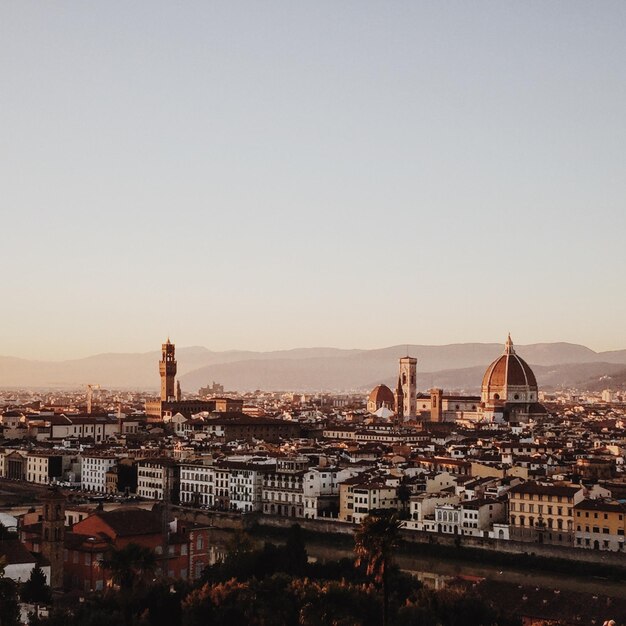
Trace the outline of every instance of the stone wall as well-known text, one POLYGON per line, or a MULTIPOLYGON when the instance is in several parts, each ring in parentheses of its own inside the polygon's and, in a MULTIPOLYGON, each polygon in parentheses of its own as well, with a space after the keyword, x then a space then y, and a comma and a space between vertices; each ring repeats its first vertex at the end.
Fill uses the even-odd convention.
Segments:
MULTIPOLYGON (((537 557, 552 558, 614 566, 626 569, 626 554, 564 547, 537 543, 443 534, 409 530, 400 530, 401 539, 409 543, 421 543, 448 546, 458 546, 486 551, 513 554, 529 554, 537 557)), ((288 530, 293 524, 299 524, 302 529, 322 535, 326 534, 352 536, 359 525, 342 522, 336 520, 308 519, 266 515, 258 513, 246 514, 212 511, 198 511, 181 507, 172 507, 172 512, 179 518, 213 526, 225 530, 249 529, 256 525, 263 527, 288 530)))

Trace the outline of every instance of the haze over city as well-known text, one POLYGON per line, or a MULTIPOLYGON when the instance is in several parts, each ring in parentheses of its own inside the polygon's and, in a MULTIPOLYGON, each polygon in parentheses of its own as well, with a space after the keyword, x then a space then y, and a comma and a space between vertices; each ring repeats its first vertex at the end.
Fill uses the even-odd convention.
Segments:
POLYGON ((96 4, 3 2, 0 8, 0 74, 3 86, 0 184, 4 234, 0 255, 3 263, 2 354, 55 361, 105 352, 150 351, 169 334, 181 345, 203 345, 215 350, 265 350, 313 346, 365 349, 405 343, 499 342, 511 330, 519 343, 570 340, 598 351, 626 348, 625 208, 626 6, 620 2, 512 3, 316 2, 230 3, 111 2, 96 4))
POLYGON ((626 626, 626 23, 625 1, 263 0, 109 0, 102 2, 3 0, 0 4, 0 186, 2 297, 0 308, 0 625, 5 626, 329 626, 460 626, 626 626))

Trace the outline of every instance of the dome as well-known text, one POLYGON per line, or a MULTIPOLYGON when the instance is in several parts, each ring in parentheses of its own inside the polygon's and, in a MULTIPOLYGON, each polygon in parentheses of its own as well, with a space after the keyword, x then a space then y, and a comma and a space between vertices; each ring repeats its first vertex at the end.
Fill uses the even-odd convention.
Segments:
POLYGON ((504 354, 497 358, 486 370, 482 383, 482 399, 484 403, 490 400, 501 400, 507 402, 531 402, 537 400, 537 383, 535 375, 529 365, 515 353, 512 341, 509 334, 505 347, 504 354))
POLYGON ((383 384, 382 384, 375 387, 370 393, 368 399, 368 403, 373 403, 377 405, 377 407, 384 405, 388 407, 393 407, 395 402, 394 395, 390 388, 383 384))

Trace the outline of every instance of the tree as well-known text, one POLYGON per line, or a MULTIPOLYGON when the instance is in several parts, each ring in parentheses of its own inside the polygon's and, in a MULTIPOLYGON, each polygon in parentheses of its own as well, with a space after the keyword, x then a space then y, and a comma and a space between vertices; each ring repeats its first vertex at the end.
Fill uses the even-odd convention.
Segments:
POLYGON ((412 494, 408 481, 407 477, 403 476, 401 480, 397 489, 397 496, 400 503, 402 507, 402 511, 405 515, 402 516, 406 519, 408 517, 408 513, 410 498, 412 494))
POLYGON ((20 595, 23 602, 32 603, 50 604, 52 599, 51 588, 47 585, 45 573, 38 565, 31 570, 30 578, 23 584, 20 595))
POLYGON ((388 623, 389 588, 388 581, 388 573, 393 561, 393 550, 398 544, 400 523, 396 513, 372 515, 366 517, 355 535, 355 550, 356 558, 355 565, 359 567, 365 564, 366 574, 372 577, 375 583, 381 587, 383 599, 383 626, 388 623))
POLYGON ((11 579, 2 577, 0 580, 0 624, 3 626, 18 626, 19 622, 19 615, 20 615, 18 602, 17 587, 16 583, 11 579))
POLYGON ((148 577, 151 577, 156 569, 156 555, 151 549, 134 543, 130 543, 123 548, 118 550, 114 549, 109 553, 108 558, 102 560, 100 564, 102 568, 110 572, 113 583, 119 586, 123 590, 131 590, 145 582, 148 577))
POLYGON ((286 557, 285 571, 290 574, 301 575, 305 572, 308 561, 308 556, 301 528, 299 524, 294 524, 289 529, 285 547, 286 557))
POLYGON ((102 568, 110 572, 113 583, 118 586, 120 592, 119 596, 120 604, 124 617, 124 622, 129 626, 132 622, 133 602, 137 600, 136 595, 138 588, 144 585, 147 579, 151 578, 156 568, 156 555, 151 549, 134 543, 130 543, 122 549, 111 551, 106 559, 102 560, 100 564, 102 568))
POLYGON ((3 524, 0 521, 0 540, 11 539, 17 539, 17 533, 13 532, 3 524))

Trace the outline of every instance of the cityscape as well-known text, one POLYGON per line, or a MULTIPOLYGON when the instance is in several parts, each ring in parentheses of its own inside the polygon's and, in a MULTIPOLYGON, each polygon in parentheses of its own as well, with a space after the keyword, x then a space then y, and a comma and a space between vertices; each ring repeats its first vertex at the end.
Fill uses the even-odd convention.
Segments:
POLYGON ((4 0, 0 3, 0 215, 2 224, 0 314, 0 626, 626 626, 626 36, 626 4, 621 0, 514 1, 248 0, 95 2, 4 0))
MULTIPOLYGON (((229 556, 228 533, 249 533, 256 538, 271 537, 295 527, 317 539, 312 550, 319 550, 324 537, 336 536, 344 542, 369 519, 394 517, 401 542, 415 552, 413 567, 422 568, 421 551, 439 546, 444 561, 464 549, 498 565, 501 555, 533 558, 533 568, 565 563, 574 571, 621 571, 625 564, 626 498, 626 396, 620 391, 542 390, 530 365, 518 353, 510 334, 494 362, 486 364, 477 396, 437 388, 417 389, 418 356, 408 355, 398 358, 395 389, 379 383, 369 393, 225 392, 223 385, 213 380, 194 392, 182 392, 175 345, 168 337, 152 370, 160 390, 156 397, 136 392, 108 390, 92 383, 79 390, 3 390, 3 446, 0 450, 4 575, 23 583, 35 567, 59 597, 89 596, 114 585, 113 571, 105 568, 107 554, 136 544, 154 552, 154 576, 194 586, 229 556)), ((560 593, 583 593, 574 581, 560 580, 558 602, 545 602, 543 588, 515 584, 500 570, 497 583, 510 597, 518 617, 551 621, 567 612, 560 602, 560 593)), ((420 570, 418 576, 439 588, 483 579, 469 573, 456 577, 435 571, 420 570)), ((571 619, 593 619, 603 602, 571 603, 571 619)), ((489 599, 492 581, 487 576, 475 592, 489 599)), ((619 593, 608 605, 623 610, 619 593)), ((504 609, 501 620, 517 617, 504 609)))

